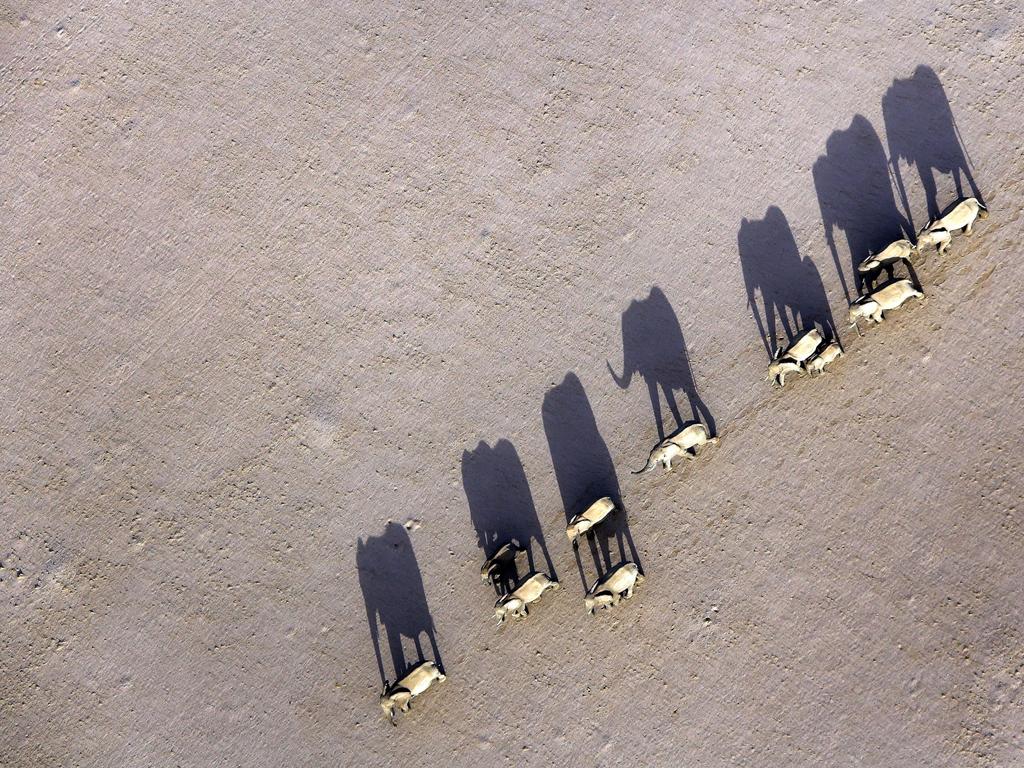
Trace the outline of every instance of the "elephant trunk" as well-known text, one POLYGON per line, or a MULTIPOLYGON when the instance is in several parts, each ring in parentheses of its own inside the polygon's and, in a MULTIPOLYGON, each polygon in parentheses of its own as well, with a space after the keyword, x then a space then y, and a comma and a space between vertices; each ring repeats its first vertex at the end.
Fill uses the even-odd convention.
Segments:
POLYGON ((606 363, 609 371, 615 383, 620 389, 624 389, 628 387, 632 378, 633 371, 624 361, 623 373, 621 376, 616 374, 610 363, 606 363))

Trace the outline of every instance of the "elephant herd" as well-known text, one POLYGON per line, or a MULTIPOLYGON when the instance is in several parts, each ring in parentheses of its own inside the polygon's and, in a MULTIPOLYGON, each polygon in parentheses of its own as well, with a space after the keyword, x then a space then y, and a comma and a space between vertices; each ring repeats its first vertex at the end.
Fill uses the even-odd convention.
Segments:
MULTIPOLYGON (((544 423, 567 516, 566 537, 576 556, 585 589, 584 606, 590 616, 630 598, 645 578, 629 536, 611 458, 596 432, 585 427, 594 420, 578 380, 571 374, 544 399, 544 423), (585 576, 579 553, 581 540, 589 543, 599 573, 592 583, 585 576), (622 559, 615 563, 607 547, 611 536, 618 539, 622 559), (584 427, 566 437, 558 422, 564 418, 584 427), (605 551, 602 559, 597 535, 602 532, 605 551), (583 465, 595 468, 591 473, 577 470, 583 465)), ((500 440, 493 448, 484 444, 463 456, 463 483, 486 560, 480 570, 481 580, 497 591, 494 613, 498 624, 529 616, 530 606, 560 587, 534 511, 514 531, 501 523, 518 512, 501 508, 529 496, 526 479, 511 444, 500 440), (533 541, 539 542, 542 558, 534 558, 533 541)), ((624 389, 638 373, 647 384, 660 440, 636 474, 673 469, 674 462, 693 460, 719 440, 711 414, 697 395, 678 321, 662 292, 655 287, 648 298, 630 305, 622 317, 624 361, 621 375, 608 366, 615 383, 624 389), (663 396, 679 428, 666 436, 661 407, 663 396), (684 419, 673 396, 676 389, 685 392, 693 419, 684 419)), ((760 222, 744 220, 738 235, 749 303, 770 356, 766 381, 784 388, 787 376, 819 376, 844 355, 826 300, 819 306, 798 295, 804 285, 821 282, 812 263, 796 254, 787 281, 746 254, 774 247, 787 254, 785 216, 775 207, 760 222), (771 348, 776 335, 776 315, 789 342, 785 349, 771 348), (766 308, 763 322, 755 304, 759 294, 766 308), (800 302, 803 312, 789 314, 785 309, 800 302)), ((826 236, 835 256, 834 228, 844 228, 851 240, 851 254, 862 254, 854 266, 858 296, 849 294, 848 323, 860 333, 859 321, 883 323, 885 314, 924 294, 912 264, 927 247, 945 256, 955 233, 971 234, 977 220, 987 218, 988 210, 977 197, 962 197, 942 214, 929 193, 929 223, 917 232, 916 242, 898 238, 883 248, 868 249, 852 222, 827 207, 826 236), (896 269, 906 267, 908 277, 897 277, 896 269)), ((418 663, 404 669, 395 683, 385 681, 379 705, 394 724, 397 710, 408 711, 411 700, 445 678, 428 618, 435 661, 425 660, 417 639, 418 663)), ((815 184, 828 190, 835 168, 852 159, 845 157, 843 135, 829 141, 828 156, 815 165, 815 184)), ((888 206, 870 206, 864 210, 877 215, 873 232, 913 232, 887 213, 888 206)), ((908 140, 892 148, 894 159, 919 159, 925 151, 908 140)), ((388 597, 376 596, 372 601, 379 614, 401 612, 388 597)), ((849 130, 862 138, 871 127, 859 116, 849 130)), ((919 68, 915 75, 931 88, 930 70, 919 68)), ((900 194, 905 203, 907 196, 901 177, 896 174, 900 194)), ((395 591, 395 602, 406 598, 395 591)), ((379 644, 378 661, 384 678, 379 644)))
MULTIPOLYGON (((899 239, 877 254, 871 254, 857 267, 870 289, 850 304, 849 319, 852 327, 862 318, 881 324, 885 312, 897 308, 910 298, 924 296, 915 279, 894 277, 895 266, 902 264, 909 265, 925 245, 934 245, 940 254, 946 254, 953 232, 971 234, 976 220, 988 218, 988 209, 974 197, 958 202, 940 218, 932 221, 919 233, 917 243, 899 239), (884 269, 890 280, 876 287, 875 280, 884 269)), ((500 625, 509 617, 527 617, 530 604, 537 602, 547 591, 560 589, 559 583, 546 573, 536 570, 531 556, 526 577, 516 580, 517 555, 530 550, 513 539, 500 543, 481 567, 481 579, 490 585, 506 585, 495 604, 495 614, 500 625)), ((776 350, 769 365, 767 379, 782 387, 787 374, 820 374, 828 364, 842 356, 843 352, 838 340, 825 339, 818 329, 797 330, 796 336, 785 350, 776 350)), ((664 439, 651 451, 647 464, 635 474, 651 471, 659 465, 671 472, 673 461, 680 458, 694 459, 704 447, 719 442, 704 423, 697 421, 686 425, 664 439)), ((623 599, 629 599, 644 576, 637 563, 625 560, 599 578, 585 594, 584 605, 589 614, 616 606, 623 599)), ((386 683, 380 698, 380 706, 394 724, 396 709, 407 712, 412 699, 446 677, 434 661, 422 661, 393 684, 386 683)), ((566 530, 567 539, 574 548, 619 509, 611 497, 605 496, 596 500, 569 520, 566 530)))
MULTIPOLYGON (((868 290, 851 303, 848 315, 849 323, 860 333, 858 320, 863 319, 880 324, 884 319, 884 313, 898 308, 911 298, 921 298, 925 294, 912 271, 911 277, 895 279, 895 266, 902 264, 912 270, 912 259, 928 246, 935 246, 940 255, 946 255, 954 232, 972 233, 976 220, 988 218, 988 210, 978 199, 971 197, 957 202, 941 217, 932 221, 919 232, 916 244, 902 238, 893 242, 878 254, 870 254, 858 267, 858 271, 864 278, 868 290), (890 278, 884 284, 876 286, 875 281, 884 269, 890 278)), ((814 328, 801 331, 785 350, 776 350, 768 369, 767 380, 784 387, 786 374, 821 373, 827 365, 842 356, 843 350, 838 340, 825 340, 820 331, 814 328)))

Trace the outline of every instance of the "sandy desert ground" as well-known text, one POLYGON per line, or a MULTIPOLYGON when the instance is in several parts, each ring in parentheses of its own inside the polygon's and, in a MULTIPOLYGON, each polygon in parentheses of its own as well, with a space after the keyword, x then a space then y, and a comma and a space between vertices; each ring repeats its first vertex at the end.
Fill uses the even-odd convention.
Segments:
POLYGON ((1024 7, 1017 1, 591 3, 147 2, 11 0, 1 5, 2 463, 0 765, 21 766, 1017 766, 1024 765, 1024 403, 1024 258, 1024 7), (932 251, 913 263, 927 295, 857 336, 845 321, 860 258, 919 227, 950 201, 977 192, 992 214, 942 258, 932 251), (529 544, 529 559, 562 581, 524 620, 496 626, 493 590, 478 578, 484 551, 512 534, 529 544), (771 340, 805 324, 837 329, 848 352, 826 375, 773 390, 763 381, 771 340), (712 425, 722 442, 671 474, 632 475, 662 433, 696 417, 712 425), (448 676, 392 728, 376 703, 383 682, 420 655, 440 661, 448 676), (638 559, 647 577, 632 600, 591 619, 583 610, 584 587, 619 558, 638 559), (565 512, 607 493, 626 509, 577 560, 564 535, 565 512))

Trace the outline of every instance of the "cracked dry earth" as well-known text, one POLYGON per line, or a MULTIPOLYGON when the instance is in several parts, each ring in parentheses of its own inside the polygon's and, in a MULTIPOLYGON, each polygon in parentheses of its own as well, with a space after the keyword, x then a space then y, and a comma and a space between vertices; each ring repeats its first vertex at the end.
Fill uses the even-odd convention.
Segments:
POLYGON ((1024 766, 1024 640, 1022 387, 1024 7, 1012 1, 596 3, 145 2, 10 0, 0 6, 3 102, 0 175, 2 442, 0 765, 7 766, 815 766, 1024 766), (858 336, 844 321, 859 286, 852 266, 870 250, 917 231, 937 208, 977 191, 992 214, 942 258, 931 250, 912 265, 926 293, 858 336), (562 581, 522 619, 498 628, 479 564, 510 531, 528 542, 533 565, 562 581), (776 391, 762 381, 772 340, 808 322, 838 330, 847 354, 819 378, 796 377, 776 391), (696 417, 713 425, 722 442, 670 474, 633 475, 663 431, 696 417), (391 727, 377 707, 382 681, 420 656, 441 660, 447 675, 391 727), (647 577, 632 599, 591 619, 582 608, 585 588, 619 555, 639 560, 647 577), (577 560, 563 533, 567 507, 611 493, 627 511, 577 560))

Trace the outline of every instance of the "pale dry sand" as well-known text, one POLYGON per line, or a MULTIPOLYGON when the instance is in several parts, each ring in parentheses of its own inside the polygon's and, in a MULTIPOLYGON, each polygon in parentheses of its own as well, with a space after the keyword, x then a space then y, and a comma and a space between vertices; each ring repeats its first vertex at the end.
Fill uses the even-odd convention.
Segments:
POLYGON ((0 764, 5 766, 1024 766, 1022 204, 1024 204, 1024 8, 1018 2, 481 4, 9 2, 1 8, 3 538, 0 540, 0 764), (900 232, 906 205, 920 227, 931 196, 912 159, 947 203, 967 167, 993 212, 947 259, 931 255, 917 269, 928 295, 857 338, 843 323, 856 253, 900 232), (636 598, 591 620, 582 609, 583 581, 564 535, 563 497, 616 492, 629 511, 609 556, 634 547, 648 577, 636 598), (849 354, 820 379, 772 391, 762 381, 767 354, 746 299, 763 296, 826 320, 831 311, 849 354), (546 596, 527 619, 498 630, 491 589, 480 583, 478 539, 488 544, 510 526, 531 538, 538 567, 554 567, 563 588, 546 596), (699 461, 672 475, 632 476, 658 437, 644 372, 669 427, 675 423, 662 382, 684 418, 711 416, 724 439, 699 461), (416 702, 397 729, 385 723, 377 706, 382 676, 416 654, 411 636, 398 652, 385 631, 416 634, 426 655, 439 653, 449 678, 416 702), (623 389, 623 338, 639 371, 623 389), (385 526, 418 518, 419 529, 385 526))

